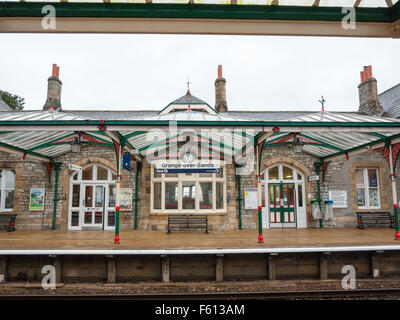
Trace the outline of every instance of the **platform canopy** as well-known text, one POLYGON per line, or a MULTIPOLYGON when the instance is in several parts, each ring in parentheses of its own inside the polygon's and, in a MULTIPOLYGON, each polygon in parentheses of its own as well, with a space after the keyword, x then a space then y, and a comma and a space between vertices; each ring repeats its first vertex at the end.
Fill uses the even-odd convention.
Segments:
POLYGON ((24 159, 28 157, 51 162, 56 157, 71 151, 73 139, 79 135, 80 145, 91 144, 113 147, 113 141, 121 143, 126 151, 145 156, 148 149, 166 145, 173 140, 185 143, 188 133, 195 137, 197 142, 207 141, 212 149, 218 151, 223 150, 233 156, 241 154, 251 145, 263 144, 265 148, 285 145, 292 146, 295 139, 299 138, 304 145, 303 152, 310 154, 324 161, 345 157, 369 150, 383 147, 389 143, 400 143, 400 119, 366 116, 353 113, 317 113, 287 120, 273 121, 261 121, 252 119, 240 118, 222 114, 208 114, 187 110, 170 114, 113 120, 100 120, 81 117, 65 112, 44 111, 0 112, 0 150, 20 154, 24 159))
POLYGON ((23 0, 0 2, 0 32, 73 33, 124 33, 189 34, 224 34, 271 35, 330 36, 353 37, 377 37, 400 38, 400 0, 130 0, 92 0, 88 1, 76 0, 45 1, 23 0), (56 28, 43 27, 48 21, 42 18, 51 14, 56 16, 56 28), (348 27, 350 17, 356 24, 355 28, 348 27), (348 26, 343 27, 342 21, 348 26), (44 7, 49 4, 53 7, 44 7))

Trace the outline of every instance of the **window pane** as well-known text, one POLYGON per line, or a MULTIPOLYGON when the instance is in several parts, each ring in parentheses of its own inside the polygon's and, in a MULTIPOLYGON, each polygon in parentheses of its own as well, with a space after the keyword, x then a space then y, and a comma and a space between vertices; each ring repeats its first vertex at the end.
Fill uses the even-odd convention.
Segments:
POLYGON ((359 188, 363 188, 364 186, 364 173, 363 175, 364 171, 361 169, 357 169, 356 172, 356 187, 359 188))
POLYGON ((95 212, 95 219, 94 223, 97 224, 101 224, 103 220, 103 212, 95 212))
POLYGON ((178 177, 178 173, 166 173, 165 176, 166 178, 177 177, 178 177))
POLYGON ((154 209, 161 209, 161 183, 159 182, 153 184, 154 187, 153 192, 153 203, 154 209))
POLYGON ((377 189, 369 189, 369 205, 374 207, 378 207, 379 206, 378 191, 377 189))
POLYGON ((266 203, 265 192, 265 185, 262 185, 262 190, 261 195, 262 193, 261 200, 261 205, 262 207, 266 207, 266 203))
MULTIPOLYGON (((199 176, 202 177, 212 177, 212 173, 199 173, 199 176)), ((186 175, 188 175, 187 173, 186 175)))
POLYGON ((103 207, 104 199, 104 191, 103 186, 96 186, 95 193, 95 207, 103 207))
POLYGON ((84 223, 87 224, 91 224, 92 222, 92 213, 90 210, 89 212, 85 212, 84 217, 84 223))
POLYGON ((195 196, 196 192, 195 187, 195 182, 184 182, 186 183, 182 183, 182 209, 195 209, 195 196))
POLYGON ((293 180, 293 171, 292 169, 285 166, 283 166, 283 179, 286 180, 293 180))
POLYGON ((111 207, 115 207, 116 199, 116 186, 114 185, 109 185, 109 202, 108 206, 111 207))
POLYGON ((209 182, 205 183, 200 183, 200 192, 199 197, 200 205, 200 209, 212 209, 212 182, 209 182))
POLYGON ((102 167, 98 166, 97 167, 97 180, 108 180, 108 170, 102 167))
POLYGON ((93 191, 93 187, 91 186, 86 186, 85 191, 85 206, 88 207, 92 207, 93 200, 92 195, 93 191))
POLYGON ((71 226, 79 226, 79 211, 73 211, 71 217, 71 226))
POLYGON ((299 207, 303 207, 303 187, 302 185, 298 185, 297 192, 298 190, 298 205, 299 207))
POLYGON ((14 191, 5 191, 5 208, 8 209, 12 209, 13 207, 14 195, 14 191))
POLYGON ((365 200, 364 189, 357 189, 357 202, 358 206, 365 206, 365 200))
POLYGON ((216 209, 222 209, 224 206, 224 196, 223 187, 223 183, 219 182, 217 182, 216 185, 216 209))
POLYGON ((79 207, 80 205, 80 185, 73 185, 72 203, 72 207, 79 207))
POLYGON ((76 175, 73 175, 73 180, 78 180, 78 173, 74 174, 76 175))
POLYGON ((368 179, 369 187, 376 187, 378 186, 377 177, 377 170, 375 169, 368 169, 368 179))
POLYGON ((297 174, 297 180, 302 180, 302 176, 298 173, 297 174))
POLYGON ((108 226, 113 227, 111 226, 115 226, 115 212, 113 211, 108 211, 108 226))
POLYGON ((6 171, 6 175, 5 173, 6 179, 6 183, 5 187, 9 189, 14 189, 15 183, 15 172, 13 171, 6 171))
POLYGON ((269 170, 269 180, 277 180, 279 179, 278 166, 274 167, 270 169, 269 170))
POLYGON ((169 182, 165 183, 165 209, 178 209, 178 183, 176 182, 169 182))
POLYGON ((82 174, 82 180, 93 180, 93 167, 90 167, 83 169, 82 174))

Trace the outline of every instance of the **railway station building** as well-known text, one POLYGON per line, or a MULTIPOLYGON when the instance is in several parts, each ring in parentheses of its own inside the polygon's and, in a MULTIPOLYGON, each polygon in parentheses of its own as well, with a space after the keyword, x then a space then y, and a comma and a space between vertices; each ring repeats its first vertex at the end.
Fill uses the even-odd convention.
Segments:
POLYGON ((15 229, 20 230, 114 230, 117 222, 120 229, 167 231, 168 216, 174 214, 207 215, 210 232, 243 229, 302 228, 356 228, 358 223, 356 212, 390 212, 393 216, 400 186, 395 179, 400 169, 397 160, 400 149, 400 83, 379 94, 371 66, 363 68, 358 89, 360 100, 358 111, 341 112, 325 111, 269 111, 267 105, 264 111, 249 110, 243 105, 243 111, 231 110, 221 66, 214 84, 209 85, 215 89, 215 102, 205 102, 189 91, 159 110, 100 111, 86 110, 63 110, 62 105, 62 85, 58 66, 54 65, 52 74, 48 79, 48 94, 44 104, 33 111, 11 111, 4 101, 0 100, 0 214, 17 214, 15 229), (119 182, 119 216, 116 220, 117 186, 119 182))

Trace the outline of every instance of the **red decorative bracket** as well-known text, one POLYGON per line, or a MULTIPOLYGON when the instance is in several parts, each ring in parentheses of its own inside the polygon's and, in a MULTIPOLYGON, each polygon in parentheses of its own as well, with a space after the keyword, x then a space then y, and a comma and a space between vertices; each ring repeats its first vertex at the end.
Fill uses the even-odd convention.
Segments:
POLYGON ((104 123, 104 120, 100 120, 100 125, 98 127, 100 131, 105 131, 106 129, 106 127, 104 123))
MULTIPOLYGON (((395 168, 396 161, 398 156, 400 152, 400 143, 397 143, 392 145, 392 150, 393 164, 392 162, 393 168, 395 168)), ((385 146, 385 147, 374 149, 383 155, 387 162, 390 168, 390 154, 389 147, 385 146)))
POLYGON ((328 162, 323 162, 321 167, 322 173, 322 180, 325 181, 325 175, 327 168, 330 163, 330 161, 326 161, 328 162))

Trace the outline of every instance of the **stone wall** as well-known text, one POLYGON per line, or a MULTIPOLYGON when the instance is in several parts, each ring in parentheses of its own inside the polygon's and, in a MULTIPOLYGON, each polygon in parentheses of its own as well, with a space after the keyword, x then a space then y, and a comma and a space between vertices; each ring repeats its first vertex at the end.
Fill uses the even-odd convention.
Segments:
MULTIPOLYGON (((16 229, 49 229, 52 223, 55 176, 54 169, 50 174, 43 162, 29 159, 24 160, 19 156, 0 151, 0 168, 4 169, 15 170, 16 176, 13 212, 18 214, 16 229), (45 189, 45 211, 29 211, 30 189, 33 187, 45 189)), ((325 227, 355 227, 357 222, 355 212, 360 211, 357 207, 355 185, 355 169, 359 167, 371 167, 378 168, 379 172, 381 211, 392 211, 392 197, 388 165, 382 155, 375 151, 368 151, 364 153, 352 156, 348 159, 330 161, 325 174, 325 180, 321 182, 321 195, 323 200, 328 199, 328 190, 346 190, 348 197, 348 209, 334 209, 334 222, 325 223, 325 227)), ((81 166, 91 163, 97 163, 107 167, 115 172, 115 154, 112 148, 96 146, 82 146, 80 154, 68 153, 54 159, 65 164, 61 167, 59 180, 58 197, 65 200, 58 200, 56 220, 56 229, 67 230, 70 180, 70 173, 66 166, 70 163, 81 166)), ((167 214, 151 213, 150 208, 151 181, 150 174, 150 165, 144 160, 139 171, 138 206, 138 229, 143 230, 165 230, 167 223, 167 214)), ((227 195, 230 199, 225 213, 207 213, 212 230, 234 230, 239 228, 238 191, 237 179, 234 164, 227 164, 226 169, 226 179, 227 195)), ((294 153, 292 147, 281 147, 264 148, 261 165, 262 173, 267 168, 279 163, 291 165, 296 168, 307 176, 316 174, 313 163, 320 160, 304 152, 300 154, 294 153)), ((243 229, 256 229, 258 224, 257 210, 244 210, 244 188, 257 188, 256 176, 257 172, 254 168, 253 174, 241 176, 242 206, 242 223, 243 229)), ((307 227, 319 227, 318 223, 311 218, 311 211, 310 198, 317 199, 317 181, 306 182, 307 227)), ((134 198, 135 178, 135 167, 132 171, 122 170, 122 187, 132 188, 134 198)), ((134 217, 134 209, 121 212, 121 229, 133 229, 134 217)), ((397 163, 396 172, 400 176, 400 163, 397 163)), ((400 195, 400 184, 397 182, 397 191, 400 195)))
MULTIPOLYGON (((55 170, 49 171, 43 162, 32 160, 28 158, 24 161, 20 156, 10 154, 0 151, 0 169, 15 170, 16 175, 13 213, 18 213, 16 227, 18 229, 47 229, 51 228, 53 217, 54 206, 55 178, 55 170), (30 191, 31 188, 45 188, 45 202, 44 211, 29 211, 30 191)), ((63 163, 60 170, 58 188, 58 199, 56 217, 56 229, 67 230, 69 203, 70 181, 71 173, 68 169, 68 164, 72 164, 83 166, 90 164, 100 164, 116 172, 115 161, 115 153, 112 148, 90 145, 92 146, 82 146, 80 153, 69 153, 55 158, 54 161, 63 163)), ((134 198, 135 178, 135 167, 131 171, 123 169, 121 185, 122 188, 132 188, 134 198)), ((120 225, 121 229, 133 229, 134 209, 130 211, 122 211, 120 215, 120 225)))

